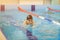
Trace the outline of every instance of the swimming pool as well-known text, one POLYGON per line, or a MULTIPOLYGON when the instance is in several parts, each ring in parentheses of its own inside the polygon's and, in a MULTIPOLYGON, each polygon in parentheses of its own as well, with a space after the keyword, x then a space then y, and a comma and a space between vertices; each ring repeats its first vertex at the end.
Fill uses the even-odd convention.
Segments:
MULTIPOLYGON (((23 21, 25 20, 28 14, 21 12, 16 9, 13 9, 13 10, 7 10, 5 12, 0 12, 0 18, 1 20, 0 20, 0 25, 1 25, 0 27, 2 28, 2 30, 7 39, 7 40, 28 40, 28 37, 26 36, 26 33, 22 30, 19 27, 22 27, 23 25, 22 25, 23 21), (15 21, 18 26, 13 25, 15 24, 15 21), (20 26, 18 27, 18 26, 20 26)), ((37 37, 38 40, 59 40, 60 39, 60 36, 59 36, 60 35, 60 31, 59 30, 60 30, 60 26, 52 23, 46 20, 40 19, 39 18, 33 16, 34 21, 36 22, 36 25, 34 25, 36 27, 32 29, 33 31, 32 34, 37 37)), ((36 10, 33 13, 39 14, 37 14, 49 18, 49 19, 52 19, 52 20, 59 21, 60 22, 60 12, 53 12, 51 14, 45 13, 45 12, 48 12, 48 10, 47 10, 47 6, 39 6, 39 5, 36 5, 36 10)), ((60 6, 49 6, 56 9, 60 9, 60 6)), ((30 11, 30 8, 27 9, 25 8, 26 10, 30 11)), ((24 6, 22 5, 22 8, 24 8, 24 6)), ((29 5, 28 5, 29 6, 29 5)), ((32 11, 31 11, 32 12, 32 11)))

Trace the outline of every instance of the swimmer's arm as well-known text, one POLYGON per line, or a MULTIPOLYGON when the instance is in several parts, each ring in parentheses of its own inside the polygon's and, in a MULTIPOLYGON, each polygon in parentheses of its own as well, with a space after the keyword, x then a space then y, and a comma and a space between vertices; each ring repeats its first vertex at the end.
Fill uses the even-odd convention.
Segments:
POLYGON ((26 25, 26 19, 23 23, 24 28, 26 25))

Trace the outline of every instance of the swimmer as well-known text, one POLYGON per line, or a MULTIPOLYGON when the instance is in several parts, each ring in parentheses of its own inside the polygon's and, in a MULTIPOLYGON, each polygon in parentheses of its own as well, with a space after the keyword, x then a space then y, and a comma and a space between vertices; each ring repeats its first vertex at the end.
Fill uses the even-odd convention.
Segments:
POLYGON ((30 15, 29 14, 24 22, 24 25, 31 25, 29 24, 34 25, 33 17, 30 15))
POLYGON ((34 21, 33 21, 33 18, 32 15, 28 15, 25 21, 24 21, 25 28, 27 29, 28 31, 26 31, 26 34, 29 40, 37 40, 37 38, 35 36, 33 36, 32 32, 33 32, 34 21), (33 37, 33 38, 32 38, 33 37))

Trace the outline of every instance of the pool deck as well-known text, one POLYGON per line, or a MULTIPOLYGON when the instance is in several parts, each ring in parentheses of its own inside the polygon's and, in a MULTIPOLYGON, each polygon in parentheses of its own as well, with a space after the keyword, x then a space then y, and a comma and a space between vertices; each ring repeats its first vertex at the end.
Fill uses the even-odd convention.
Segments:
POLYGON ((0 40, 6 40, 6 39, 1 30, 0 28, 0 40))

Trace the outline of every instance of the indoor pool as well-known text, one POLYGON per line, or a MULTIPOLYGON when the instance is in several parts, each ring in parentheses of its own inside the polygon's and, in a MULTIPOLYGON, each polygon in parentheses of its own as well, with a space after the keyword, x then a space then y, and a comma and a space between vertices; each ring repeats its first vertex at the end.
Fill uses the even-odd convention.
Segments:
MULTIPOLYGON (((22 27, 24 26, 22 25, 24 21, 28 15, 29 14, 27 14, 23 12, 18 11, 18 9, 13 9, 11 10, 7 10, 4 12, 0 12, 0 27, 2 30, 2 31, 7 39, 8 40, 29 40, 28 36, 26 34, 26 30, 28 29, 23 29, 22 27), (17 25, 17 26, 16 27, 16 25, 17 25), (21 28, 22 28, 22 29, 21 30, 21 28)), ((38 18, 33 16, 33 20, 35 21, 34 29, 33 27, 32 32, 33 30, 32 35, 36 37, 36 40, 60 40, 60 25, 53 24, 52 22, 38 18)), ((48 13, 47 6, 38 6, 37 4, 36 9, 36 10, 32 12, 33 11, 30 11, 30 8, 28 4, 28 8, 29 7, 28 9, 25 5, 25 9, 23 5, 22 5, 21 7, 24 9, 33 13, 43 16, 52 20, 54 20, 60 22, 60 12, 56 12, 48 11, 52 13, 48 13)), ((60 6, 49 6, 58 10, 60 10, 60 6)))

